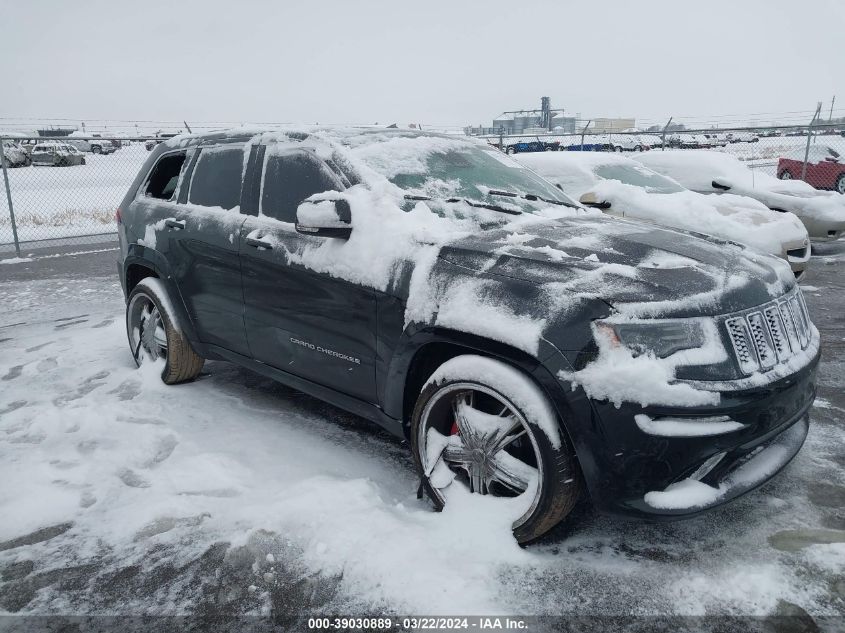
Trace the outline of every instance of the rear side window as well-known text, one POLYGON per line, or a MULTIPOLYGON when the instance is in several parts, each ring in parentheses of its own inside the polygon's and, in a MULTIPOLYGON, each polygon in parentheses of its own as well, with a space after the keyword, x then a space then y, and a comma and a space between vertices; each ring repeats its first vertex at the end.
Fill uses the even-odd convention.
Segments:
POLYGON ((144 191, 144 195, 164 200, 172 200, 175 193, 181 171, 185 162, 186 156, 186 152, 180 152, 163 156, 156 164, 151 173, 144 191))
POLYGON ((331 190, 340 191, 343 187, 336 175, 316 156, 310 152, 298 150, 279 155, 269 154, 265 161, 264 178, 261 199, 261 214, 284 222, 295 223, 297 207, 307 198, 313 194, 331 190))
POLYGON ((194 170, 189 195, 189 202, 193 204, 211 207, 220 207, 227 210, 233 209, 240 204, 241 190, 244 166, 244 153, 242 145, 227 147, 203 149, 194 170))

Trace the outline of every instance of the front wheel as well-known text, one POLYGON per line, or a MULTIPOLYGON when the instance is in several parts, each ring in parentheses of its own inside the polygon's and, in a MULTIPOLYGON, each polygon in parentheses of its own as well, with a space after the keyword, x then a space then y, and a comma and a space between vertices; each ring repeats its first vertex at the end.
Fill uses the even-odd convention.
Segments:
POLYGON ((793 178, 791 172, 787 170, 785 170, 777 177, 782 180, 790 180, 793 178))
POLYGON ((148 277, 141 280, 130 293, 127 304, 126 317, 127 333, 131 351, 138 367, 145 362, 165 361, 160 378, 167 384, 174 384, 191 380, 197 376, 202 368, 204 361, 193 349, 183 332, 175 326, 176 320, 166 291, 160 280, 154 277, 148 277))
POLYGON ((841 174, 836 181, 835 190, 841 194, 845 194, 845 174, 841 174))
POLYGON ((571 511, 581 494, 582 479, 574 454, 546 396, 528 376, 501 361, 474 355, 463 355, 447 361, 429 379, 418 398, 411 422, 411 441, 414 458, 426 492, 439 511, 451 497, 458 504, 463 493, 493 496, 512 522, 514 537, 522 544, 535 540, 553 528, 571 511))

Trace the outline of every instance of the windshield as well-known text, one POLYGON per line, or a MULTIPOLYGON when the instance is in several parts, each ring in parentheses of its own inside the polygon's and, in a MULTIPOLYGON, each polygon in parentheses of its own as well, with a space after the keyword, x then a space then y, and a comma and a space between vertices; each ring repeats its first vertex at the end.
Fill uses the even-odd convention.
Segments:
POLYGON ((393 183, 407 192, 408 197, 438 200, 458 199, 476 201, 529 213, 556 204, 579 206, 556 187, 496 149, 438 137, 392 137, 369 147, 359 155, 372 168, 386 177, 393 183))
POLYGON ((600 178, 619 181, 626 184, 642 188, 651 193, 659 193, 664 194, 681 192, 685 189, 675 182, 646 168, 635 165, 609 164, 599 166, 594 169, 594 173, 600 178))

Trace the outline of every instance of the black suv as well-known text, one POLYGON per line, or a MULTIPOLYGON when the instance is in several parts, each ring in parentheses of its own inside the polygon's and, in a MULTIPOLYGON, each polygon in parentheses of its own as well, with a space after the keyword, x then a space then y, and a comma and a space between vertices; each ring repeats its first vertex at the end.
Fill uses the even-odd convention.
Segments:
POLYGON ((410 443, 423 488, 438 508, 470 492, 491 495, 511 517, 516 538, 526 543, 549 531, 584 494, 602 511, 653 518, 683 517, 718 505, 766 481, 793 458, 807 435, 820 340, 787 264, 734 243, 609 217, 580 207, 553 186, 497 150, 469 139, 399 130, 328 130, 301 132, 230 132, 173 138, 155 147, 118 211, 120 246, 119 273, 127 300, 127 333, 136 362, 160 362, 166 384, 194 379, 207 359, 232 361, 370 419, 410 443))

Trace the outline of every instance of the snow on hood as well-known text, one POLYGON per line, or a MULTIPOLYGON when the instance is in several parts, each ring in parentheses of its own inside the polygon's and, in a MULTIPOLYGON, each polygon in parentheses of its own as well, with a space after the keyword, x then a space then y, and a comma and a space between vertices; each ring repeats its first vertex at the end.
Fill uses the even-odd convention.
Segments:
POLYGON ((746 249, 741 245, 595 214, 591 216, 560 218, 552 222, 516 222, 496 231, 470 235, 442 246, 440 258, 453 264, 487 274, 523 280, 543 287, 553 305, 584 299, 600 299, 629 314, 671 316, 675 317, 722 314, 761 304, 783 294, 796 284, 790 268, 783 260, 746 249))
POLYGON ((845 229, 845 196, 833 192, 817 190, 805 182, 797 180, 784 181, 767 174, 750 169, 737 158, 722 152, 699 150, 667 150, 669 151, 647 152, 635 158, 644 165, 676 180, 689 189, 702 192, 721 192, 711 184, 714 180, 729 188, 732 193, 753 198, 770 207, 792 212, 800 217, 805 216, 819 221, 842 222, 845 229))

